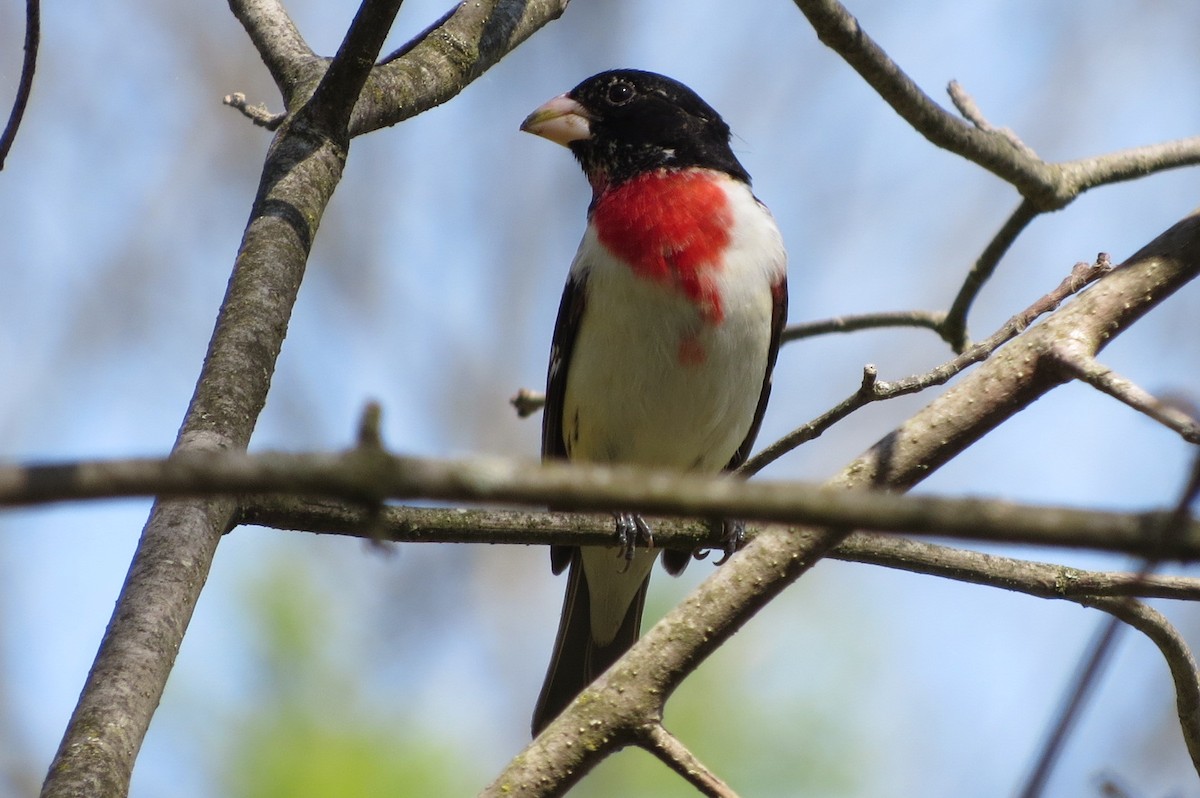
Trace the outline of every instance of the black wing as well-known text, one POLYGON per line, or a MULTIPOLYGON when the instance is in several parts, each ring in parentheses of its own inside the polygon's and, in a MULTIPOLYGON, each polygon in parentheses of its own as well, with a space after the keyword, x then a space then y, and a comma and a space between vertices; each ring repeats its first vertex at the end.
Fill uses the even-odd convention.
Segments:
MULTIPOLYGON (((585 305, 585 293, 582 281, 571 275, 564 288, 553 334, 547 377, 546 400, 543 413, 542 436, 542 460, 567 458, 566 444, 563 432, 563 415, 568 367, 585 305)), ((575 547, 554 546, 550 549, 553 573, 559 573, 569 564, 575 547)))

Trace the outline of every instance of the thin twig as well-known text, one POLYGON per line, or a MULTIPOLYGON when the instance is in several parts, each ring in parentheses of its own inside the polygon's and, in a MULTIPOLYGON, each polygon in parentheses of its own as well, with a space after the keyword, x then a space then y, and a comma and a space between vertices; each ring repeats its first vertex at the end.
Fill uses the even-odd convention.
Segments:
POLYGON ((7 156, 12 146, 21 123, 32 89, 40 37, 40 13, 39 0, 26 0, 26 29, 24 41, 24 54, 20 77, 10 114, 4 130, 0 137, 0 170, 2 170, 7 156))
POLYGON ((660 724, 653 724, 645 728, 639 739, 640 746, 657 757, 661 761, 686 780, 702 794, 711 798, 738 798, 737 793, 710 770, 679 740, 660 724))
POLYGON ((953 359, 921 374, 894 381, 878 381, 873 365, 866 367, 859 389, 833 408, 807 424, 794 430, 762 450, 745 463, 737 473, 751 476, 784 454, 819 436, 827 429, 853 412, 871 403, 917 392, 946 382, 970 366, 987 359, 999 348, 1025 330, 1039 317, 1056 309, 1064 300, 1109 272, 1112 267, 1107 256, 1102 253, 1094 264, 1079 263, 1056 288, 1010 319, 998 330, 986 339, 970 347, 953 359))
POLYGON ((1018 206, 985 248, 965 278, 952 304, 942 329, 943 336, 956 352, 963 352, 970 344, 966 319, 972 305, 985 284, 990 278, 1004 255, 1019 235, 1040 213, 1035 204, 1025 198, 1018 206))
POLYGON ((833 333, 849 333, 868 329, 898 327, 915 327, 928 329, 940 332, 946 316, 945 311, 929 311, 914 310, 910 311, 883 312, 841 316, 820 320, 789 325, 783 331, 781 341, 786 342, 833 333))
POLYGON ((974 99, 961 84, 953 80, 948 83, 947 91, 953 103, 962 116, 969 121, 977 128, 985 132, 997 132, 1006 137, 1013 146, 1022 151, 1031 158, 1038 158, 1035 152, 1019 138, 1015 132, 1008 128, 996 128, 987 120, 982 111, 974 99))
POLYGON ((1056 713, 1053 725, 1040 749, 1039 754, 1019 794, 1020 798, 1037 798, 1041 796, 1061 752, 1080 713, 1090 696, 1114 650, 1115 644, 1124 625, 1117 615, 1110 615, 1101 625, 1085 653, 1063 701, 1056 713))
POLYGON ((223 97, 223 104, 231 107, 239 111, 256 125, 271 131, 276 130, 286 117, 286 113, 272 113, 264 104, 248 105, 245 93, 237 92, 223 97))
POLYGON ((1187 442, 1200 444, 1200 423, 1181 409, 1159 399, 1127 378, 1121 376, 1112 369, 1101 364, 1090 354, 1080 351, 1067 340, 1056 350, 1060 365, 1074 377, 1109 395, 1179 434, 1187 442))
POLYGON ((769 445, 747 460, 738 470, 738 474, 747 477, 752 476, 780 457, 803 444, 815 439, 828 429, 857 410, 877 400, 874 389, 877 381, 877 369, 872 365, 864 366, 859 389, 829 410, 802 426, 797 428, 769 445))

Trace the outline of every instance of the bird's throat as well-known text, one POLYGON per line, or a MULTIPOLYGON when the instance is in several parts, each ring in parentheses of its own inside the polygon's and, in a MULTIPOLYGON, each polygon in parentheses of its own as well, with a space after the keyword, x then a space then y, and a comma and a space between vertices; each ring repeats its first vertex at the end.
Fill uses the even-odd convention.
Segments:
POLYGON ((724 313, 712 273, 721 267, 733 220, 729 201, 719 180, 726 179, 707 170, 694 169, 681 171, 661 170, 641 175, 601 191, 594 200, 591 219, 601 243, 632 268, 638 276, 670 286, 695 303, 706 321, 719 325, 724 313))

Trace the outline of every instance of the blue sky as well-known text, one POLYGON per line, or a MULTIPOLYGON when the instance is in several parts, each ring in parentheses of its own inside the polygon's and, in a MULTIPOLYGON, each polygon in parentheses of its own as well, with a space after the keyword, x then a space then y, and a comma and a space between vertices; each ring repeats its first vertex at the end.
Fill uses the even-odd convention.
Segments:
MULTIPOLYGON (((516 419, 505 402, 519 387, 540 387, 558 295, 582 227, 589 189, 566 152, 516 130, 527 111, 600 69, 627 65, 664 72, 689 83, 731 122, 738 154, 780 223, 789 251, 793 321, 863 311, 947 307, 965 270, 1017 203, 1016 192, 985 172, 934 148, 909 129, 815 37, 795 7, 781 0, 577 3, 445 107, 354 142, 345 175, 322 226, 253 449, 308 450, 345 446, 365 400, 383 402, 387 443, 401 451, 440 456, 491 453, 536 456, 538 423, 516 419)), ((265 72, 224 3, 155 8, 126 1, 43 8, 43 45, 34 98, 0 181, 0 452, 5 461, 165 454, 184 413, 250 205, 268 136, 219 103, 231 91, 280 107, 265 72)), ((851 716, 871 757, 862 794, 1008 795, 1099 617, 1078 608, 860 566, 824 563, 736 639, 728 658, 760 675, 755 694, 851 716)), ((441 716, 433 733, 475 744, 488 771, 519 749, 551 640, 562 589, 539 550, 416 545, 384 558, 356 542, 241 529, 225 540, 135 774, 134 794, 209 795, 204 766, 188 748, 195 729, 254 692, 251 628, 240 610, 248 594, 279 562, 298 569, 329 602, 330 627, 348 652, 419 642, 420 654, 364 671, 362 689, 427 715, 455 695, 478 697, 483 721, 441 716), (392 600, 437 620, 429 625, 390 609, 392 600), (373 639, 380 618, 394 623, 384 644, 373 639)), ((1195 134, 1200 130, 1196 3, 870 2, 851 5, 864 27, 937 100, 956 78, 995 124, 1011 127, 1046 159, 1069 159, 1195 134)), ((6 512, 0 523, 0 744, 40 778, 71 712, 145 519, 146 503, 125 501, 6 512)), ((1179 488, 1189 451, 1173 435, 1088 389, 1070 385, 1043 400, 933 476, 922 490, 1121 509, 1168 503, 1179 488)), ((1194 168, 1099 190, 1029 227, 982 296, 970 325, 980 338, 1102 249, 1119 261, 1197 205, 1194 168)), ((1151 646, 1129 634, 1054 784, 1054 795, 1091 795, 1095 774, 1113 766, 1143 795, 1182 794, 1192 786, 1178 734, 1143 754, 1172 710, 1165 670, 1151 646)), ((761 443, 776 438, 850 393, 868 361, 888 380, 928 368, 949 355, 929 333, 891 330, 806 342, 785 348, 761 443)), ((1106 351, 1103 360, 1151 390, 1198 396, 1197 290, 1191 285, 1106 351)), ((928 400, 924 395, 870 408, 769 469, 768 476, 822 480, 928 400)), ((320 53, 336 49, 354 4, 301 2, 292 8, 302 32, 320 53)), ((10 98, 20 66, 20 8, 0 8, 0 96, 10 98)), ((409 0, 388 43, 394 48, 443 12, 442 3, 409 0)), ((1022 556, 1120 568, 1115 558, 1023 549, 1022 556)), ((705 573, 705 564, 680 581, 655 579, 663 606, 705 573)), ((1169 614, 1200 640, 1195 612, 1168 606, 1169 614)))

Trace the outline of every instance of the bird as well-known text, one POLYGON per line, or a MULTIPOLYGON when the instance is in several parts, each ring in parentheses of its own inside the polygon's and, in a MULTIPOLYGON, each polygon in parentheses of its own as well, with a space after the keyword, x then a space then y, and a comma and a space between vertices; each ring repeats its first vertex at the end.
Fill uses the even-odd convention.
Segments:
MULTIPOLYGON (((585 231, 569 271, 553 331, 542 428, 542 458, 602 464, 626 464, 709 474, 735 469, 747 459, 762 422, 787 312, 786 252, 776 221, 751 190, 751 178, 730 147, 731 129, 718 113, 685 84, 657 73, 618 68, 596 74, 530 112, 519 129, 567 147, 579 163, 592 189, 585 231)), ((551 546, 553 573, 570 572, 554 649, 531 723, 535 736, 638 639, 650 573, 657 554, 649 527, 637 514, 615 513, 616 546, 551 546)), ((679 573, 693 553, 667 551, 662 559, 668 572, 679 573)), ((740 525, 723 521, 730 550, 739 543, 740 525)))

